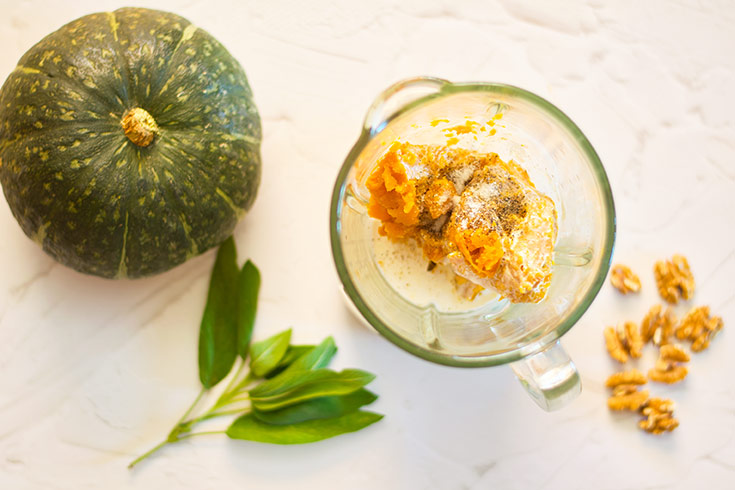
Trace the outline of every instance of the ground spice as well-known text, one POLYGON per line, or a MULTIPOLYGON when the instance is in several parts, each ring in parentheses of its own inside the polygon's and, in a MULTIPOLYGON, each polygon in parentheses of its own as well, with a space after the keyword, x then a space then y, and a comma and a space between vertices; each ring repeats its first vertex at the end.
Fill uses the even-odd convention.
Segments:
MULTIPOLYGON (((513 161, 504 162, 494 153, 482 154, 459 148, 450 148, 451 140, 447 146, 417 145, 395 142, 380 160, 365 184, 370 192, 368 215, 381 221, 380 233, 392 239, 415 239, 428 260, 437 263, 447 263, 461 276, 485 287, 491 287, 514 302, 537 302, 543 298, 550 282, 553 244, 556 234, 556 213, 553 201, 536 191, 526 172, 513 161), (521 250, 527 241, 542 250, 521 250), (538 213, 533 225, 526 225, 532 212, 538 213), (528 257, 538 254, 533 260, 528 257)), ((445 130, 460 134, 476 131, 477 122, 468 123, 445 130)))

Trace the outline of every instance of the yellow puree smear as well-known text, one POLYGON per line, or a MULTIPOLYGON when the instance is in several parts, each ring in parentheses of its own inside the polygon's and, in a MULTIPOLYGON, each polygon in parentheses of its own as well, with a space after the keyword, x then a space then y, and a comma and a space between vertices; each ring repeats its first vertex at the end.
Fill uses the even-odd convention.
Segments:
POLYGON ((370 195, 368 215, 381 221, 378 233, 394 240, 413 240, 421 247, 426 258, 432 262, 447 264, 459 276, 485 288, 491 288, 514 302, 537 302, 543 299, 551 281, 553 244, 556 238, 556 211, 552 200, 538 191, 523 168, 512 161, 505 162, 495 154, 482 154, 460 148, 434 145, 414 145, 396 142, 380 160, 366 182, 370 195))

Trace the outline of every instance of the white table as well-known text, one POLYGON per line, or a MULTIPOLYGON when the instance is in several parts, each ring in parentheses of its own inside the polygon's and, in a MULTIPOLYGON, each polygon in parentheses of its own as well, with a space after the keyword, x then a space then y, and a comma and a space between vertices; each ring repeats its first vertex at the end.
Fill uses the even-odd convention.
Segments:
MULTIPOLYGON (((212 33, 240 60, 250 79, 262 117, 264 173, 258 200, 235 233, 241 259, 252 257, 264 274, 256 339, 293 325, 295 341, 313 343, 332 333, 340 348, 335 367, 361 367, 379 375, 371 388, 381 396, 373 408, 387 417, 369 429, 312 445, 286 447, 202 437, 171 446, 130 473, 125 464, 159 440, 198 392, 196 353, 198 329, 213 253, 207 253, 168 273, 146 280, 114 282, 83 276, 53 262, 18 228, 3 198, 0 211, 0 489, 171 488, 515 489, 730 488, 735 487, 735 294, 735 196, 735 5, 727 2, 537 2, 533 8, 509 1, 485 2, 417 1, 391 5, 384 1, 136 2, 181 14, 212 33), (423 73, 453 80, 490 80, 519 85, 551 100, 585 131, 607 168, 616 200, 618 232, 614 258, 642 273, 643 294, 624 298, 606 284, 590 310, 563 340, 582 374, 584 394, 566 409, 551 414, 540 411, 527 396, 507 367, 467 370, 437 366, 412 357, 364 327, 344 308, 328 242, 328 207, 334 176, 358 134, 362 118, 373 97, 398 79, 423 73), (651 270, 655 260, 678 252, 688 256, 698 284, 694 304, 708 304, 725 319, 725 330, 708 351, 694 356, 689 377, 678 386, 649 388, 676 401, 681 428, 657 438, 636 429, 637 415, 609 413, 603 381, 616 368, 603 349, 602 328, 629 319, 638 321, 657 299, 651 270)), ((114 1, 53 2, 5 2, 0 17, 0 79, 10 74, 21 54, 44 35, 78 16, 123 5, 114 1)), ((650 366, 654 355, 650 346, 642 366, 650 366)))

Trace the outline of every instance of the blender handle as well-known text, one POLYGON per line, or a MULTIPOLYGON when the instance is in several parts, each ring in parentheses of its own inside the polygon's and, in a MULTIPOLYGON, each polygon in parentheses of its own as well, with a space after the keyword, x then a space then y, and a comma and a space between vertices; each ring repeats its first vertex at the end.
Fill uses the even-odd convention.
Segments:
POLYGON ((413 77, 395 83, 379 94, 370 107, 363 123, 364 130, 372 136, 380 132, 385 126, 398 112, 409 104, 419 99, 439 93, 446 86, 451 85, 449 81, 443 79, 431 77, 413 77))
POLYGON ((511 367, 521 383, 532 398, 541 408, 547 411, 552 411, 563 407, 576 398, 581 391, 581 381, 577 369, 565 350, 558 340, 547 348, 513 363, 511 367))

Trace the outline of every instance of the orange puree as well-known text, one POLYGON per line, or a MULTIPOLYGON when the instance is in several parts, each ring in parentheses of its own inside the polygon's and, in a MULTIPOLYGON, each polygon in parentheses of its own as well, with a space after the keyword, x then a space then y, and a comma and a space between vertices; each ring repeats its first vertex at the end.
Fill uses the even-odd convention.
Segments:
POLYGON ((512 161, 505 162, 495 154, 484 154, 447 146, 414 145, 395 142, 380 160, 365 182, 370 193, 368 215, 381 221, 379 233, 394 240, 412 239, 421 247, 427 259, 436 263, 445 263, 459 276, 479 286, 493 289, 514 302, 539 302, 545 295, 551 279, 553 245, 556 238, 556 211, 552 200, 538 191, 523 168, 512 161))
POLYGON ((479 276, 487 276, 493 273, 503 255, 503 247, 500 241, 500 237, 496 232, 481 228, 476 229, 462 230, 456 231, 452 239, 459 249, 465 259, 479 276))
POLYGON ((403 164, 399 161, 398 154, 399 149, 394 145, 381 161, 380 165, 371 174, 367 182, 367 187, 371 194, 368 210, 368 215, 383 221, 379 232, 392 238, 401 238, 411 236, 418 222, 419 210, 416 204, 416 191, 414 183, 408 180, 403 164))

